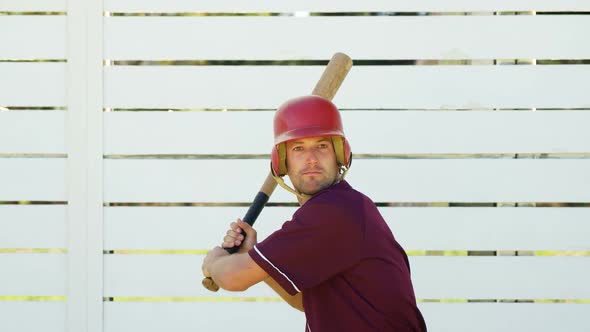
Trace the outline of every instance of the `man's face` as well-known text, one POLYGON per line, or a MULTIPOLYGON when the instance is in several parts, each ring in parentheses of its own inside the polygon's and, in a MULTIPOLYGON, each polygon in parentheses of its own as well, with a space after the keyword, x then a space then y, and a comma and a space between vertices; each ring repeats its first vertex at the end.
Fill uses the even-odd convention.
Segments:
POLYGON ((332 185, 337 179, 339 175, 338 167, 332 142, 330 137, 311 137, 286 142, 287 158, 287 174, 295 188, 300 192, 308 195, 312 195, 332 185))

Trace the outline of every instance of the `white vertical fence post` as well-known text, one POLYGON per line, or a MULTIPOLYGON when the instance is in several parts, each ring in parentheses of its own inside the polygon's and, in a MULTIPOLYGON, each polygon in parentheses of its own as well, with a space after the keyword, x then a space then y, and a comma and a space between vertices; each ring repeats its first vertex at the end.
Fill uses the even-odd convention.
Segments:
POLYGON ((102 0, 69 0, 67 4, 68 16, 67 38, 68 42, 67 59, 67 104, 66 143, 68 154, 67 180, 68 196, 68 271, 66 328, 68 332, 102 332, 102 164, 102 0))
POLYGON ((103 332, 103 326, 103 182, 103 4, 104 0, 86 0, 87 8, 87 39, 92 42, 87 43, 88 56, 87 73, 88 83, 87 118, 88 152, 86 156, 88 164, 87 180, 88 184, 87 200, 88 250, 88 325, 88 332, 103 332))

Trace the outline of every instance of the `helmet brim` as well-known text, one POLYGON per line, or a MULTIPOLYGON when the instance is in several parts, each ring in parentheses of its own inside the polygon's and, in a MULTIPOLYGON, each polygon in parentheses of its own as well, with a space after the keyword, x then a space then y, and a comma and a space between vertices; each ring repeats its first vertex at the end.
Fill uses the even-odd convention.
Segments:
POLYGON ((292 130, 285 132, 275 138, 275 145, 298 139, 313 137, 333 136, 337 136, 344 137, 344 133, 342 131, 317 127, 306 127, 292 130))

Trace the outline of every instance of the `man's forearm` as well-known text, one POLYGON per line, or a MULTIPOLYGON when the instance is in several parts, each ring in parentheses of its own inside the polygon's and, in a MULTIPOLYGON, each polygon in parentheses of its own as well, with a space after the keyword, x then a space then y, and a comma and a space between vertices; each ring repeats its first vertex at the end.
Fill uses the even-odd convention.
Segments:
POLYGON ((223 289, 233 291, 241 291, 249 288, 240 282, 241 260, 240 254, 236 254, 234 255, 230 255, 219 257, 211 263, 210 268, 211 278, 223 289))
POLYGON ((212 261, 208 269, 213 280, 223 289, 231 291, 243 291, 247 289, 251 286, 265 279, 268 275, 251 259, 247 253, 238 253, 240 254, 227 255, 219 257, 212 261))
POLYGON ((290 305, 295 308, 303 312, 304 310, 302 299, 302 293, 300 292, 293 296, 286 292, 273 278, 269 276, 269 277, 264 280, 267 285, 268 285, 278 294, 290 305))

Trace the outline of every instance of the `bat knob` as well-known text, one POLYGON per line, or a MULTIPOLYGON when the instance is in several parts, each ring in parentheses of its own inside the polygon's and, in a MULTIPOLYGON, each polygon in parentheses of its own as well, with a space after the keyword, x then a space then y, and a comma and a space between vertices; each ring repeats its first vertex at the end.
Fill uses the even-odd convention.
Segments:
POLYGON ((210 291, 215 292, 216 292, 219 290, 219 286, 210 278, 204 278, 202 281, 202 285, 207 289, 210 291))

